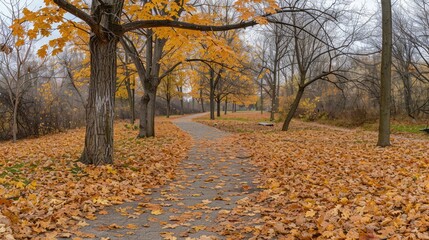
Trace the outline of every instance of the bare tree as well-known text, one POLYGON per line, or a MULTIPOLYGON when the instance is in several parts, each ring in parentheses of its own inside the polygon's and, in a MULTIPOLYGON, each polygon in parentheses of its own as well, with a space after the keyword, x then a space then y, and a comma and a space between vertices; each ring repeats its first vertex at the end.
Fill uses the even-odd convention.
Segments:
POLYGON ((0 87, 5 94, 6 92, 12 107, 11 126, 11 130, 14 143, 17 139, 18 129, 18 117, 20 108, 24 95, 33 85, 34 80, 37 75, 35 74, 41 66, 41 65, 34 60, 33 49, 36 40, 27 38, 25 41, 26 45, 16 46, 16 38, 8 27, 12 22, 20 17, 20 13, 27 3, 21 3, 18 1, 13 1, 9 2, 3 1, 1 3, 4 8, 8 10, 7 19, 5 15, 0 21, 2 47, 3 54, 0 55, 0 87))
POLYGON ((403 96, 405 108, 406 112, 409 117, 414 118, 414 114, 416 111, 413 101, 412 65, 413 65, 415 53, 416 51, 414 45, 409 37, 408 31, 412 31, 412 26, 402 14, 397 11, 403 12, 405 9, 397 9, 399 10, 394 12, 393 23, 394 30, 393 35, 392 55, 393 59, 392 64, 402 83, 403 96))
POLYGON ((381 0, 382 8, 382 58, 381 69, 380 108, 379 132, 377 145, 383 147, 390 145, 390 118, 391 84, 391 74, 392 52, 392 19, 391 0, 381 0))
MULTIPOLYGON (((270 121, 274 121, 274 114, 278 112, 279 104, 279 99, 281 80, 281 74, 290 64, 284 60, 286 59, 291 50, 290 46, 292 38, 289 30, 285 25, 272 23, 267 25, 266 29, 262 30, 265 32, 262 47, 259 47, 260 53, 258 53, 260 63, 262 67, 263 76, 260 88, 264 90, 271 99, 270 110, 271 108, 270 121)), ((279 22, 283 22, 285 17, 283 14, 272 19, 279 22)))
MULTIPOLYGON (((321 11, 311 12, 299 12, 290 14, 289 22, 277 21, 276 24, 289 24, 290 30, 293 40, 291 47, 293 51, 292 64, 296 66, 298 77, 298 87, 295 98, 290 107, 283 125, 282 130, 287 131, 290 123, 297 109, 307 87, 319 80, 332 81, 333 76, 337 79, 344 78, 343 74, 345 63, 344 56, 346 56, 347 50, 356 40, 355 28, 352 28, 350 33, 344 30, 338 25, 337 19, 341 18, 345 20, 345 13, 344 6, 334 1, 327 6, 322 5, 317 8, 321 11)), ((292 4, 304 4, 300 8, 305 8, 307 4, 313 4, 308 1, 301 2, 297 1, 292 4)))

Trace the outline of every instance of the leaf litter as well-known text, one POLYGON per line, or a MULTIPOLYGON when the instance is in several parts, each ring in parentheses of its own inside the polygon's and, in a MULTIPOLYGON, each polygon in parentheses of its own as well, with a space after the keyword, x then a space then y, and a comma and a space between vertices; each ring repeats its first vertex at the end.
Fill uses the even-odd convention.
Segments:
POLYGON ((429 239, 429 145, 429 140, 392 135, 392 147, 382 148, 376 146, 376 133, 367 131, 331 129, 295 121, 289 132, 279 132, 279 126, 270 129, 258 127, 251 121, 210 121, 199 120, 205 124, 214 125, 220 129, 239 132, 232 144, 239 145, 249 150, 253 164, 259 168, 260 191, 239 202, 234 211, 244 211, 258 213, 262 217, 253 219, 246 225, 240 224, 224 225, 224 231, 232 228, 234 232, 250 232, 253 239, 401 239, 405 237, 409 239, 429 239))
MULTIPOLYGON (((10 142, 4 142, 0 146, 0 234, 7 239, 54 239, 58 237, 68 237, 72 234, 82 238, 95 236, 81 232, 79 228, 88 225, 87 220, 93 220, 97 218, 97 214, 107 214, 104 207, 134 200, 139 196, 145 196, 147 189, 164 184, 174 178, 176 165, 186 157, 187 152, 192 142, 190 136, 181 131, 168 120, 158 120, 156 138, 136 139, 137 133, 129 124, 122 122, 115 124, 115 164, 97 167, 83 165, 77 161, 83 148, 84 129, 79 129, 32 139, 22 140, 14 144, 10 142)), ((136 225, 116 226, 111 227, 123 227, 131 230, 136 229, 136 225)))

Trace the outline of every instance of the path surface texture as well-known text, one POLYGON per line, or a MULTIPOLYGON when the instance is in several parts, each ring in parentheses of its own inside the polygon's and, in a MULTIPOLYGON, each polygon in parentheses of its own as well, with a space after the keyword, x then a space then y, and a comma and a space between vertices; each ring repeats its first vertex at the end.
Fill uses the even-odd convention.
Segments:
POLYGON ((255 172, 249 162, 250 160, 244 151, 230 146, 226 146, 228 134, 212 127, 193 122, 192 119, 200 115, 192 115, 175 120, 174 123, 193 137, 194 145, 189 153, 189 157, 179 165, 175 180, 160 188, 147 190, 149 194, 135 202, 109 207, 108 214, 99 216, 96 220, 87 222, 91 224, 82 229, 83 232, 94 234, 99 239, 233 239, 228 231, 234 231, 228 224, 246 224, 247 219, 259 217, 253 214, 237 214, 237 204, 257 189, 253 179, 255 172))

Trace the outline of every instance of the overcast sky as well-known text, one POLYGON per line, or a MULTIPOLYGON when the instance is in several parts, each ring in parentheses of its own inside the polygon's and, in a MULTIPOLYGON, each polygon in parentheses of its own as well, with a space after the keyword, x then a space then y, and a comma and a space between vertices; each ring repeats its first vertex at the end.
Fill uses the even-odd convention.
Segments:
MULTIPOLYGON (((380 7, 379 8, 380 3, 379 0, 354 0, 353 2, 352 0, 352 5, 356 10, 361 9, 363 10, 366 15, 370 16, 374 14, 380 7)), ((44 2, 41 0, 28 0, 29 5, 30 3, 29 8, 33 10, 37 10, 39 8, 44 6, 44 2)), ((6 14, 7 11, 4 6, 1 6, 5 3, 7 3, 7 1, 0 4, 0 13, 5 14, 6 14)), ((46 38, 40 41, 38 45, 42 43, 46 43, 47 39, 46 38)), ((21 3, 23 2, 25 1, 21 1, 21 3)))

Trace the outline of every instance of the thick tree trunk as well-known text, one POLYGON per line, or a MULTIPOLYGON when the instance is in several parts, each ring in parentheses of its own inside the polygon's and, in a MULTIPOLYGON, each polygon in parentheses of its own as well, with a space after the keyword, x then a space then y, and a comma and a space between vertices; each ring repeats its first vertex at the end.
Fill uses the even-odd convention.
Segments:
POLYGON ((147 126, 148 126, 147 131, 146 137, 154 137, 155 135, 155 124, 156 106, 156 88, 154 91, 150 92, 149 91, 150 100, 148 104, 148 112, 147 121, 148 119, 147 126))
POLYGON ((299 87, 298 91, 295 97, 294 101, 291 106, 289 110, 285 120, 283 124, 282 131, 286 131, 289 129, 289 125, 299 105, 301 99, 303 95, 305 88, 303 87, 299 87))
POLYGON ((108 41, 102 41, 95 36, 90 38, 91 66, 91 72, 89 88, 89 94, 86 109, 86 132, 84 149, 80 161, 86 164, 100 165, 113 163, 113 136, 114 102, 116 75, 116 60, 117 38, 112 36, 108 41))
POLYGON ((147 121, 148 109, 148 105, 150 98, 146 90, 141 98, 140 104, 140 108, 141 106, 140 115, 139 133, 138 137, 142 138, 146 137, 147 121))
POLYGON ((148 88, 150 89, 146 89, 141 101, 141 106, 140 125, 140 129, 138 137, 142 138, 149 137, 154 137, 155 135, 155 121, 156 99, 156 89, 152 89, 148 88))
POLYGON ((392 21, 391 0, 381 0, 382 10, 382 52, 381 75, 380 104, 380 114, 379 127, 378 140, 377 145, 383 147, 390 145, 390 112, 391 90, 391 75, 392 53, 392 21))

